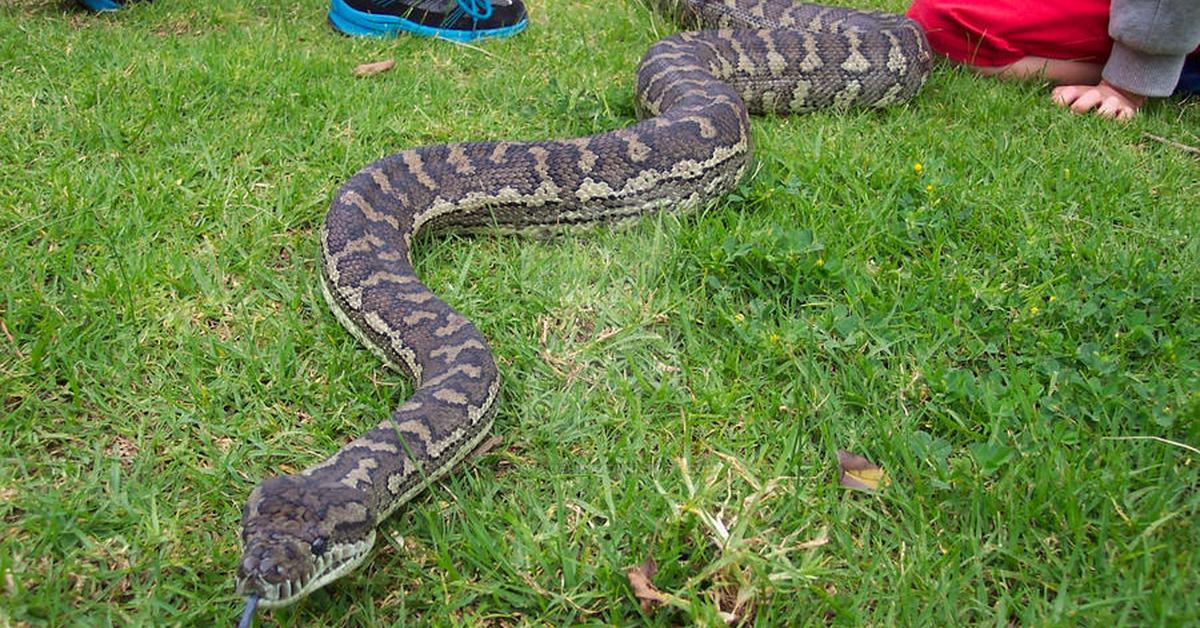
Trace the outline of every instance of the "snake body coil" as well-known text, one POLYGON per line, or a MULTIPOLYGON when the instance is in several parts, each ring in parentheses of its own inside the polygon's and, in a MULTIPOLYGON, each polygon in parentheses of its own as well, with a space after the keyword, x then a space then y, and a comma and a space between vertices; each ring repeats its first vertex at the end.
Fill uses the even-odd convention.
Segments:
POLYGON ((631 127, 582 138, 542 141, 445 144, 405 150, 368 165, 338 191, 326 218, 321 245, 322 289, 337 318, 366 345, 413 380, 416 391, 389 418, 302 473, 268 479, 253 491, 243 512, 243 555, 237 573, 237 590, 268 607, 286 605, 350 571, 365 559, 382 520, 473 450, 490 429, 500 386, 497 369, 486 341, 472 323, 441 300, 415 277, 410 258, 414 238, 423 231, 557 229, 576 224, 633 219, 658 210, 694 207, 728 191, 745 171, 751 153, 748 112, 794 112, 826 107, 881 106, 914 96, 927 76, 930 54, 924 35, 914 23, 900 16, 799 4, 786 0, 657 0, 658 7, 687 26, 719 29, 677 34, 657 42, 646 54, 637 73, 637 105, 649 116, 631 127))

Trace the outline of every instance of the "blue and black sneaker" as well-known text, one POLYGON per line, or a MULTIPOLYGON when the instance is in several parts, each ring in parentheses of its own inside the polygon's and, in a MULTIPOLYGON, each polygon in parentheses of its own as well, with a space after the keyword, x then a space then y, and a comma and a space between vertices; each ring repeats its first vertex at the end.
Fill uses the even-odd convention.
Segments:
POLYGON ((488 37, 504 37, 517 34, 527 26, 528 20, 525 8, 521 0, 332 0, 328 19, 336 29, 349 35, 390 36, 402 32, 423 36, 434 36, 462 42, 488 37))
POLYGON ((95 12, 101 12, 114 11, 122 8, 124 4, 124 0, 76 0, 83 6, 95 12))

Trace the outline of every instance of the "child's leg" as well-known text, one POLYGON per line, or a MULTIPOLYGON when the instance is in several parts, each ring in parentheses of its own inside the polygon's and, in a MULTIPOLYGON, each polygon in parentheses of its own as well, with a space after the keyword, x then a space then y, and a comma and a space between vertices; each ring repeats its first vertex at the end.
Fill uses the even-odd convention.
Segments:
POLYGON ((1044 78, 1057 83, 1098 82, 1100 67, 1109 55, 1112 43, 1107 34, 1109 0, 1062 0, 1055 2, 1040 0, 991 0, 987 2, 972 0, 914 0, 907 14, 923 26, 934 50, 956 62, 968 65, 985 74, 1017 78, 1044 78))
POLYGON ((1035 56, 1026 56, 1008 65, 987 67, 979 66, 971 66, 973 70, 985 75, 1002 78, 1044 80, 1057 84, 1077 85, 1082 84, 1097 84, 1101 79, 1102 65, 1098 63, 1053 59, 1035 56))
POLYGON ((1005 78, 1046 80, 1061 85, 1053 91, 1053 101, 1078 113, 1094 110, 1107 117, 1126 119, 1131 118, 1145 100, 1144 96, 1122 90, 1102 81, 1101 70, 1111 51, 1112 42, 1107 33, 1110 0, 1062 0, 1054 3, 1041 0, 992 0, 985 2, 970 0, 914 0, 907 14, 923 26, 934 51, 983 74, 1005 78))

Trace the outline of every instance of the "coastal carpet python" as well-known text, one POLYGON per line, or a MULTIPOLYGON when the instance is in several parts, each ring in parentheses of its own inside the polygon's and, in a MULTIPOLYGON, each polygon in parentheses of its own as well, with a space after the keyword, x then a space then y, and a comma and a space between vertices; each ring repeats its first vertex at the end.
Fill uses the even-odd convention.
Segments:
POLYGON ((637 71, 636 99, 644 120, 630 127, 582 138, 526 142, 484 142, 434 145, 397 152, 365 167, 336 193, 321 234, 322 289, 339 322, 387 363, 410 376, 416 391, 389 418, 302 473, 267 479, 251 493, 242 517, 243 554, 237 572, 237 591, 247 597, 246 622, 257 603, 267 607, 287 605, 351 571, 367 557, 381 521, 469 454, 490 430, 501 383, 487 341, 468 320, 437 297, 415 275, 410 259, 413 241, 420 232, 555 230, 586 223, 625 221, 662 210, 692 209, 730 190, 746 170, 752 152, 747 113, 778 113, 853 106, 879 107, 914 97, 927 76, 931 56, 923 31, 903 16, 794 3, 790 0, 650 0, 654 6, 686 27, 712 29, 674 34, 652 45, 637 71))

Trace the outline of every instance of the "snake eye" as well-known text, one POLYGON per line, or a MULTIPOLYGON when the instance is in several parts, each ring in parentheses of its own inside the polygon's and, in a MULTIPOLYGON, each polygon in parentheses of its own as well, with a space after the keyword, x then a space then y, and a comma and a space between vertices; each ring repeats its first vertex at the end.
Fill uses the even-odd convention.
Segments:
POLYGON ((320 555, 324 553, 326 548, 326 539, 323 537, 317 537, 310 545, 311 552, 315 555, 320 555))

